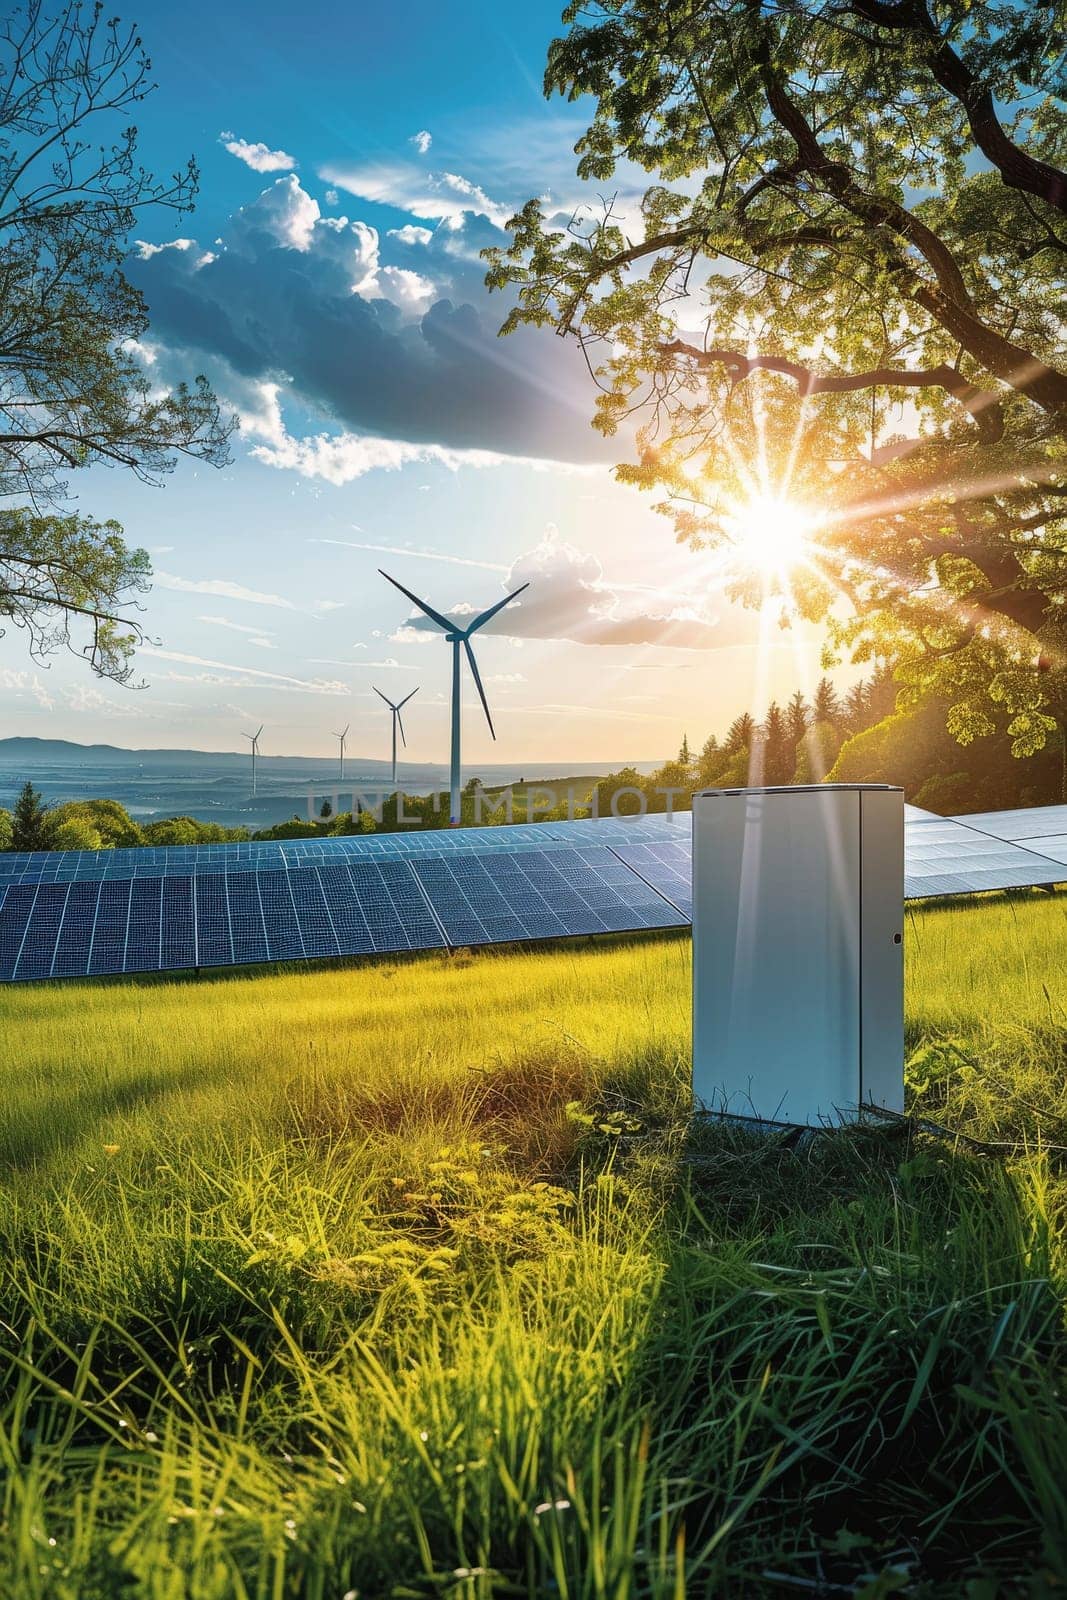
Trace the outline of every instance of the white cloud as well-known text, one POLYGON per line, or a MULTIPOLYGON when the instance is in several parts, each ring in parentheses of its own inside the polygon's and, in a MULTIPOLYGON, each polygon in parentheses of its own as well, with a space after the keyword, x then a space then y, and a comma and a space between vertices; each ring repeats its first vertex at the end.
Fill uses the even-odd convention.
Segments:
POLYGON ((570 703, 548 703, 533 705, 509 705, 508 714, 513 715, 517 713, 540 715, 581 714, 597 721, 603 718, 630 721, 662 721, 661 713, 645 713, 634 711, 625 711, 615 707, 600 705, 586 705, 570 703))
MULTIPOLYGON (((140 654, 170 662, 211 669, 228 674, 237 674, 243 680, 261 680, 272 689, 281 689, 325 695, 342 695, 350 693, 348 684, 334 680, 306 680, 287 675, 235 664, 222 662, 200 656, 153 647, 143 647, 140 654)), ((199 677, 191 681, 226 681, 232 683, 233 679, 223 680, 199 677)))
POLYGON ((296 471, 302 477, 323 479, 338 487, 375 470, 397 470, 412 462, 438 461, 455 470, 461 465, 496 465, 501 457, 488 460, 474 459, 493 456, 491 452, 448 450, 441 446, 412 443, 344 432, 336 435, 322 434, 298 438, 287 434, 276 444, 254 446, 250 452, 254 458, 269 466, 296 471))
POLYGON ((381 295, 401 309, 414 313, 419 313, 427 309, 438 292, 432 280, 413 270, 391 266, 386 266, 379 269, 376 275, 376 286, 381 295))
MULTIPOLYGON (((431 174, 411 165, 411 192, 430 193, 430 211, 447 220, 418 250, 360 220, 324 212, 293 173, 281 176, 230 218, 210 260, 198 247, 158 249, 136 261, 136 280, 153 309, 153 342, 167 366, 153 377, 175 381, 195 358, 227 401, 236 400, 249 437, 249 414, 257 412, 254 442, 281 448, 279 394, 307 415, 331 419, 310 426, 344 428, 360 438, 405 439, 463 452, 478 447, 517 459, 602 461, 615 451, 589 427, 588 375, 577 351, 562 353, 558 342, 524 329, 504 347, 496 335, 502 310, 484 302, 484 263, 456 259, 456 248, 476 251, 495 237, 492 226, 471 209, 506 214, 460 174, 431 174)), ((336 445, 328 474, 318 471, 323 452, 312 443, 301 459, 307 476, 336 476, 336 445)))
POLYGON ((250 142, 237 138, 230 132, 224 132, 219 135, 219 140, 227 151, 243 162, 257 173, 286 172, 293 170, 297 164, 296 159, 283 150, 272 150, 263 142, 250 142))
POLYGON ((147 260, 167 250, 173 250, 184 252, 197 248, 197 244, 195 240, 183 237, 159 244, 154 244, 144 241, 138 240, 134 242, 134 249, 138 258, 142 260, 147 260))
POLYGON ((419 131, 409 139, 409 143, 413 144, 420 154, 426 154, 432 143, 432 136, 429 131, 424 129, 419 131))
POLYGON ((56 704, 55 698, 36 673, 32 674, 22 670, 8 669, 0 669, 0 688, 12 691, 18 695, 29 693, 35 701, 43 710, 50 711, 54 709, 56 704))
POLYGON ((429 172, 415 164, 382 164, 357 166, 328 165, 319 170, 323 180, 364 200, 389 205, 407 212, 415 218, 441 220, 454 229, 460 228, 467 214, 482 216, 502 230, 515 208, 494 200, 479 186, 459 174, 447 172, 429 172))
POLYGON ((232 246, 243 250, 248 243, 248 234, 267 232, 281 243, 303 252, 309 251, 318 223, 322 234, 328 228, 336 232, 341 219, 322 219, 318 203, 301 186, 295 175, 277 180, 248 206, 240 208, 231 220, 232 246))
MULTIPOLYGON (((402 663, 394 658, 386 658, 381 660, 361 660, 358 665, 361 670, 365 668, 391 670, 414 671, 416 667, 407 663, 402 663)), ((350 667, 358 664, 333 658, 308 658, 310 664, 321 664, 350 667)), ((365 648, 365 646, 357 646, 353 648, 365 648)))
POLYGON ((73 712, 98 716, 137 720, 152 717, 155 713, 132 696, 122 700, 117 700, 106 695, 91 684, 77 683, 64 689, 64 699, 68 708, 73 712))
POLYGON ((404 556, 503 573, 509 570, 506 564, 495 563, 407 546, 343 540, 313 537, 309 542, 386 554, 404 556))
POLYGON ((289 599, 276 595, 253 590, 227 580, 214 579, 191 580, 164 572, 154 574, 153 582, 156 586, 173 591, 211 595, 249 603, 292 610, 300 609, 289 599))
MULTIPOLYGON (((427 246, 433 238, 433 230, 413 224, 406 224, 400 228, 388 230, 387 237, 398 241, 407 246, 427 246)), ((334 193, 336 198, 336 191, 329 191, 334 193)))
POLYGON ((48 687, 37 674, 22 670, 0 669, 0 690, 11 692, 17 699, 29 695, 44 712, 52 712, 59 706, 78 714, 90 714, 94 716, 127 719, 145 719, 158 715, 158 706, 169 702, 154 702, 151 711, 141 696, 129 691, 116 697, 105 694, 91 682, 77 681, 71 684, 58 683, 52 688, 48 687))
POLYGON ((238 624, 223 617, 201 615, 196 619, 201 622, 226 629, 246 637, 249 644, 270 650, 275 648, 270 630, 265 630, 251 626, 238 624))
POLYGON ((249 454, 267 466, 296 471, 300 476, 341 486, 374 470, 398 470, 412 463, 437 463, 454 472, 466 467, 482 469, 520 464, 533 470, 585 474, 604 470, 600 468, 529 457, 507 455, 497 451, 455 448, 346 432, 295 437, 286 431, 277 400, 278 385, 265 384, 257 386, 263 391, 272 391, 273 415, 252 416, 248 432, 257 432, 271 442, 253 446, 249 454))
MULTIPOLYGON (((606 580, 599 559, 563 541, 550 523, 540 544, 514 561, 502 584, 509 593, 528 583, 529 588, 486 626, 486 632, 516 639, 566 640, 589 645, 629 646, 654 644, 684 650, 703 650, 750 642, 758 625, 753 617, 734 607, 721 618, 689 602, 678 603, 677 596, 653 590, 647 595, 641 586, 642 605, 623 602, 624 589, 606 580)), ((390 638, 391 642, 408 643, 440 636, 432 623, 413 612, 390 638)), ((462 618, 485 606, 462 602, 444 614, 462 618)))
POLYGON ((333 188, 328 188, 324 194, 325 203, 330 206, 336 206, 339 202, 339 195, 337 190, 333 188))

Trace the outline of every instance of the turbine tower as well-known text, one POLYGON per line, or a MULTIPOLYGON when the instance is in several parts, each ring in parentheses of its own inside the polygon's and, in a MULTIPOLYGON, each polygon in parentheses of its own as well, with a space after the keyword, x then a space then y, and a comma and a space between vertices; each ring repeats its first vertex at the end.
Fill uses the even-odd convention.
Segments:
POLYGON ((349 731, 350 725, 346 725, 346 729, 341 732, 335 732, 333 736, 338 738, 340 749, 340 761, 339 772, 340 782, 344 783, 344 760, 346 739, 349 731))
POLYGON ((392 715, 392 781, 394 792, 397 784, 397 731, 399 727, 401 741, 406 749, 406 742, 400 714, 402 706, 408 702, 418 690, 416 686, 400 703, 394 703, 373 685, 375 693, 390 707, 392 715))
POLYGON ((486 717, 491 735, 495 741, 495 731, 470 640, 472 635, 528 587, 527 583, 475 617, 465 629, 459 626, 457 619, 447 617, 432 608, 380 568, 379 573, 412 601, 442 632, 452 648, 450 795, 450 824, 459 825, 461 818, 461 703, 460 699, 461 647, 465 652, 486 717))
POLYGON ((256 797, 256 767, 258 752, 258 740, 263 730, 263 725, 260 726, 256 733, 242 735, 250 740, 251 744, 252 786, 252 797, 256 797))

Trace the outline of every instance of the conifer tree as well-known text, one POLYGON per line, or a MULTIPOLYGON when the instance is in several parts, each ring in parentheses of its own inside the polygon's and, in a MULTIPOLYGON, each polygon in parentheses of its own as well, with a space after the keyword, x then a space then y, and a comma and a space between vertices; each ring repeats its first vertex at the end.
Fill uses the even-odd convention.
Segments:
POLYGON ((20 792, 13 811, 10 848, 15 851, 30 851, 46 849, 50 847, 50 816, 40 793, 34 789, 31 782, 27 781, 20 792))
POLYGON ((735 718, 727 731, 723 746, 724 754, 731 756, 737 754, 740 750, 751 747, 755 730, 754 719, 746 712, 735 718))
POLYGON ((772 701, 768 709, 761 731, 763 750, 763 783, 769 785, 780 785, 788 782, 793 771, 792 751, 789 743, 784 715, 777 703, 772 701))
POLYGON ((794 747, 802 740, 809 725, 810 715, 808 705, 801 690, 797 689, 789 701, 785 712, 787 735, 790 742, 794 747))
POLYGON ((813 719, 815 723, 826 722, 834 723, 841 714, 839 698, 832 682, 824 676, 818 683, 813 700, 813 719))

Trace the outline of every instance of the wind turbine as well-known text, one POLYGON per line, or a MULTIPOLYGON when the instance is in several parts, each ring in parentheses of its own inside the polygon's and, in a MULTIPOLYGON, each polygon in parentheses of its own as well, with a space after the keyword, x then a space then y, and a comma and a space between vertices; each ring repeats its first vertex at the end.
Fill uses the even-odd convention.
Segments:
POLYGON ((402 706, 408 702, 418 690, 416 686, 400 703, 394 703, 373 685, 375 693, 390 707, 392 715, 392 783, 395 792, 397 781, 397 731, 399 726, 401 741, 406 749, 406 738, 404 734, 400 713, 402 706))
POLYGON ((251 735, 247 733, 243 735, 251 741, 252 787, 252 797, 256 797, 256 764, 258 752, 258 740, 263 730, 263 725, 260 726, 256 733, 251 735))
POLYGON ((527 583, 475 617, 465 629, 459 626, 457 619, 447 617, 432 608, 380 568, 379 573, 415 604, 444 634, 446 641, 452 646, 450 797, 450 823, 457 826, 461 819, 461 706, 460 697, 461 647, 465 652, 483 707, 491 735, 495 741, 495 731, 470 640, 472 635, 528 587, 527 583))
POLYGON ((338 738, 340 747, 340 763, 339 776, 342 784, 344 780, 344 763, 345 745, 350 725, 346 725, 346 729, 333 735, 338 738))

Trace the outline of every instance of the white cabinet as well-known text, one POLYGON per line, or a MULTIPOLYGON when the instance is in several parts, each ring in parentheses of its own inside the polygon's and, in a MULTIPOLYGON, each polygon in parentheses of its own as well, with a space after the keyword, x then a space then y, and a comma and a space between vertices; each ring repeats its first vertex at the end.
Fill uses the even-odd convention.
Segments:
POLYGON ((813 1125, 851 1119, 863 1103, 903 1111, 903 792, 896 788, 868 785, 819 786, 705 791, 693 797, 693 1069, 695 1097, 710 1110, 778 1122, 813 1125))

